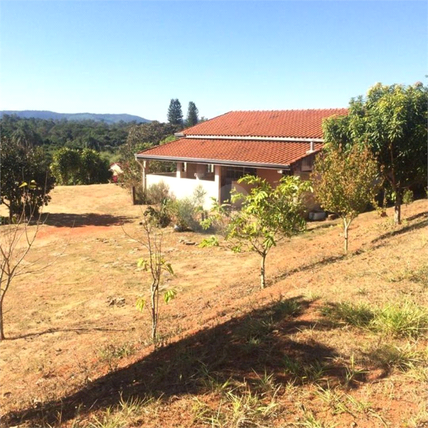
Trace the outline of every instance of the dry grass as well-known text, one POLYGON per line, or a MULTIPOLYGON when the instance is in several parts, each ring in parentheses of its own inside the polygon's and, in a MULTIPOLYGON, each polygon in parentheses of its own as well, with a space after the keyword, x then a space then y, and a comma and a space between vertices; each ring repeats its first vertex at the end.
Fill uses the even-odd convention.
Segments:
POLYGON ((260 292, 257 279, 259 261, 254 254, 233 254, 221 246, 207 249, 185 244, 190 241, 201 243, 204 235, 166 231, 164 250, 177 275, 168 278, 168 287, 178 290, 176 299, 161 308, 160 332, 164 346, 155 351, 150 343, 149 315, 135 310, 135 301, 146 281, 135 261, 144 255, 140 246, 122 231, 134 236, 139 233, 140 207, 131 206, 129 194, 114 185, 57 187, 47 211, 51 213, 36 242, 36 247, 28 262, 37 261, 41 271, 18 280, 5 298, 7 340, 0 344, 0 402, 2 426, 22 424, 28 426, 101 427, 125 426, 166 427, 192 426, 239 427, 247 426, 292 427, 346 427, 354 423, 366 427, 428 427, 426 380, 428 359, 426 327, 428 230, 426 201, 417 201, 404 208, 405 223, 396 228, 389 218, 381 218, 374 212, 361 215, 350 229, 350 256, 343 257, 341 230, 336 222, 311 223, 307 233, 273 249, 267 260, 269 287, 260 292))

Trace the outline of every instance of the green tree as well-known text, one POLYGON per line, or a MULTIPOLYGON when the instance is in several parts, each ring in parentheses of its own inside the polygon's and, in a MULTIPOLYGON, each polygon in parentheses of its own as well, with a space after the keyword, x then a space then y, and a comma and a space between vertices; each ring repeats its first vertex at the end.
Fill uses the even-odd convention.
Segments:
POLYGON ((235 193, 232 197, 232 202, 242 201, 241 209, 232 214, 226 234, 226 239, 232 242, 234 251, 249 250, 259 254, 261 258, 260 281, 262 290, 266 285, 266 257, 271 248, 277 244, 281 239, 288 238, 305 230, 306 223, 303 217, 304 209, 301 198, 304 192, 310 189, 309 182, 301 182, 299 178, 295 176, 283 177, 276 187, 272 187, 266 180, 252 176, 245 176, 239 180, 239 183, 245 183, 253 186, 249 194, 235 193))
POLYGON ((369 148, 354 146, 347 151, 339 147, 331 147, 316 158, 313 171, 311 177, 316 198, 324 209, 336 213, 342 220, 344 235, 344 253, 348 253, 348 231, 353 220, 366 209, 369 203, 373 201, 379 189, 378 185, 379 171, 378 165, 369 148))
POLYGON ((84 184, 107 183, 110 175, 108 162, 102 158, 100 154, 94 150, 87 148, 81 150, 64 147, 53 154, 53 161, 50 168, 58 183, 64 185, 84 184))
POLYGON ((107 183, 109 178, 110 178, 109 165, 107 161, 101 157, 99 153, 92 149, 86 148, 81 151, 80 156, 80 180, 82 184, 107 183))
POLYGON ((79 183, 80 167, 80 156, 79 151, 75 149, 71 149, 67 147, 63 147, 53 154, 53 161, 50 167, 51 171, 57 182, 57 184, 64 185, 73 185, 79 183))
POLYGON ((54 188, 54 180, 50 173, 48 163, 44 152, 41 147, 34 147, 26 142, 22 145, 6 136, 2 136, 0 147, 0 204, 6 205, 9 210, 10 218, 14 215, 20 215, 24 209, 27 215, 31 212, 37 213, 42 205, 47 205, 50 200, 49 192, 54 188))
POLYGON ((194 102, 190 101, 188 107, 188 109, 186 121, 186 126, 189 127, 193 126, 197 124, 199 120, 198 117, 198 110, 194 102))
POLYGON ((401 224, 401 207, 403 191, 416 184, 426 184, 427 168, 427 122, 428 88, 419 82, 414 85, 408 86, 395 84, 390 86, 378 84, 369 89, 366 97, 361 96, 350 101, 348 116, 336 116, 325 120, 323 124, 324 138, 327 144, 348 148, 353 145, 368 146, 375 156, 380 165, 383 178, 393 192, 395 204, 395 220, 396 224, 401 224))
POLYGON ((173 125, 177 126, 181 128, 183 125, 183 116, 181 104, 179 100, 177 99, 171 99, 167 114, 168 122, 173 125))

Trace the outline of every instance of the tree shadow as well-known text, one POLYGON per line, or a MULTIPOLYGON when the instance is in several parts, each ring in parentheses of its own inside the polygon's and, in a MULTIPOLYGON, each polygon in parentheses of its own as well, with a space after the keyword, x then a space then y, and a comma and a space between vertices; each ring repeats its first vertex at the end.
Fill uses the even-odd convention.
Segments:
MULTIPOLYGON (((350 255, 342 254, 343 255, 338 255, 327 257, 313 263, 297 267, 296 268, 284 271, 276 275, 270 280, 268 280, 268 285, 271 285, 292 275, 299 272, 304 272, 319 267, 335 263, 339 261, 344 259, 350 255)), ((356 255, 361 254, 358 250, 351 254, 356 255)))
POLYGON ((42 216, 41 222, 46 225, 58 227, 71 227, 94 226, 108 226, 121 225, 125 223, 129 223, 135 220, 135 218, 127 216, 115 216, 107 214, 97 214, 91 213, 83 214, 61 213, 47 213, 42 216))
POLYGON ((311 338, 304 343, 293 339, 293 333, 307 329, 313 330, 333 327, 321 323, 308 321, 298 318, 313 304, 300 296, 292 299, 280 300, 214 327, 202 330, 195 334, 156 350, 127 367, 111 372, 90 383, 68 396, 49 402, 45 402, 38 408, 23 409, 3 416, 3 422, 14 425, 26 422, 35 425, 42 421, 45 426, 63 423, 77 416, 77 408, 81 417, 91 412, 117 405, 120 399, 126 400, 131 398, 152 396, 165 401, 172 397, 187 394, 199 394, 209 391, 209 385, 230 382, 240 383, 245 382, 251 388, 256 388, 255 378, 260 377, 267 373, 274 373, 277 381, 284 384, 289 381, 306 383, 327 381, 331 384, 343 383, 346 375, 345 367, 336 366, 333 362, 338 354, 336 350, 311 338), (315 374, 322 372, 322 379, 315 374))
POLYGON ((84 333, 88 333, 96 331, 114 332, 112 331, 121 332, 129 331, 125 329, 119 329, 99 327, 95 327, 91 328, 71 328, 67 329, 55 328, 50 328, 44 331, 39 332, 29 333, 17 336, 9 336, 4 339, 9 341, 28 338, 31 337, 36 337, 44 335, 65 332, 76 332, 77 334, 84 333))
POLYGON ((426 213, 420 213, 408 219, 408 220, 412 220, 417 219, 424 216, 424 219, 415 223, 405 226, 397 230, 391 231, 379 236, 371 241, 372 245, 373 244, 377 243, 389 238, 405 234, 414 230, 417 230, 428 227, 428 221, 426 213))

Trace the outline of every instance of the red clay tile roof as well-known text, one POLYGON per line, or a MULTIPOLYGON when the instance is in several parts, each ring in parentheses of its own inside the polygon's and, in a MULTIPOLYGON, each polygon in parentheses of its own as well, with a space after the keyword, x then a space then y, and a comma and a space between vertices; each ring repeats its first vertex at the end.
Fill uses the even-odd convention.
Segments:
MULTIPOLYGON (((310 148, 309 142, 262 141, 244 140, 204 139, 197 139, 184 138, 159 146, 149 149, 138 154, 138 158, 150 160, 168 160, 193 162, 239 164, 256 164, 261 166, 274 167, 288 166, 300 159, 307 156, 307 152, 310 148)), ((322 143, 315 143, 315 151, 321 150, 322 143)))
POLYGON ((192 135, 205 136, 209 135, 228 136, 249 136, 303 138, 322 138, 322 120, 333 115, 346 115, 348 110, 343 108, 341 109, 322 109, 300 110, 258 111, 233 111, 196 125, 190 128, 183 130, 183 135, 192 135))

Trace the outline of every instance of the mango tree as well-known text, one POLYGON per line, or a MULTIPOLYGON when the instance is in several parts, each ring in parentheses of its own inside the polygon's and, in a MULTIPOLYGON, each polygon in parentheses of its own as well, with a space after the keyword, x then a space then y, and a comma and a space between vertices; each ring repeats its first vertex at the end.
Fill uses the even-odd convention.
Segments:
POLYGON ((411 86, 395 85, 388 86, 378 83, 369 90, 366 97, 361 96, 350 101, 348 116, 334 116, 325 120, 323 124, 324 140, 328 144, 347 149, 352 146, 356 145, 369 148, 379 163, 384 180, 392 191, 395 205, 395 220, 396 224, 401 224, 401 207, 403 192, 411 186, 418 185, 426 185, 427 167, 427 122, 428 88, 419 82, 411 86))
POLYGON ((379 174, 378 165, 371 152, 368 148, 361 149, 357 145, 346 151, 340 147, 330 147, 316 159, 311 177, 316 198, 324 209, 335 213, 342 219, 344 234, 344 253, 348 253, 348 230, 353 220, 366 209, 368 205, 375 197, 378 192, 379 174))
POLYGON ((266 287, 266 260, 268 253, 272 247, 276 246, 279 241, 305 231, 306 224, 303 214, 304 209, 301 198, 304 192, 310 190, 310 183, 301 181, 298 177, 293 176, 283 177, 276 187, 272 186, 265 180, 259 177, 251 176, 245 176, 239 180, 239 183, 245 183, 252 186, 249 194, 236 193, 232 194, 232 203, 242 201, 241 209, 233 213, 230 218, 230 222, 226 234, 226 239, 232 242, 234 251, 249 250, 259 254, 261 258, 260 277, 260 284, 262 289, 266 287))

